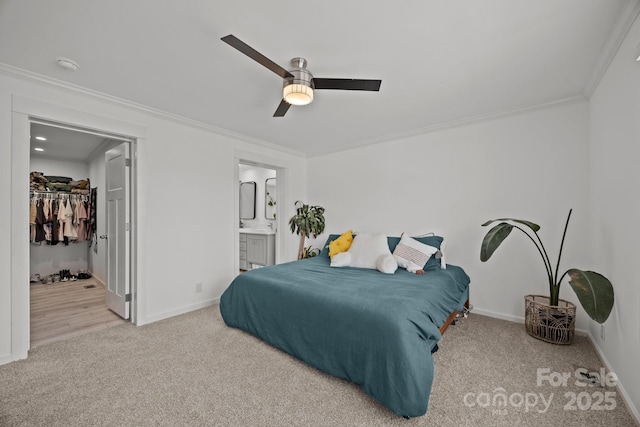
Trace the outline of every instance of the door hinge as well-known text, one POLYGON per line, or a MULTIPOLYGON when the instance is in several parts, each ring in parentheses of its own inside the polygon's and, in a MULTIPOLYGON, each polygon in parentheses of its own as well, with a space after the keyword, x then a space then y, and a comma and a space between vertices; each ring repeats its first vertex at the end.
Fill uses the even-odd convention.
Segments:
POLYGON ((125 165, 126 167, 130 167, 131 165, 131 159, 127 158, 126 160, 125 158, 125 165))
POLYGON ((130 302, 132 297, 131 293, 129 293, 125 295, 125 302, 130 302))

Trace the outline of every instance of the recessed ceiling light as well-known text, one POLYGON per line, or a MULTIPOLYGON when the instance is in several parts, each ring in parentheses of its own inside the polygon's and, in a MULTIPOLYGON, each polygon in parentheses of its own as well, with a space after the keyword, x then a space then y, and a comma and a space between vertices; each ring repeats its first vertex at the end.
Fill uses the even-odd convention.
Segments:
POLYGON ((79 68, 79 64, 76 62, 70 59, 62 57, 59 57, 55 59, 58 65, 58 66, 66 70, 71 71, 77 71, 79 68))
POLYGON ((45 149, 38 147, 36 147, 35 146, 34 151, 43 152, 44 150, 45 149))
POLYGON ((40 136, 36 136, 35 139, 42 141, 46 141, 47 139, 47 138, 40 136))

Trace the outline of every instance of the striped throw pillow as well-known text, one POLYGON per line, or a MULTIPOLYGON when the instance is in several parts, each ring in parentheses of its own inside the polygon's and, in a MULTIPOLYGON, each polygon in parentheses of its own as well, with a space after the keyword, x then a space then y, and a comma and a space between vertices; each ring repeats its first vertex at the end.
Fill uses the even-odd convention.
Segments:
POLYGON ((408 236, 403 233, 400 241, 394 250, 393 255, 397 262, 399 267, 404 268, 413 273, 419 270, 423 269, 430 257, 436 253, 438 249, 432 246, 424 244, 408 236))

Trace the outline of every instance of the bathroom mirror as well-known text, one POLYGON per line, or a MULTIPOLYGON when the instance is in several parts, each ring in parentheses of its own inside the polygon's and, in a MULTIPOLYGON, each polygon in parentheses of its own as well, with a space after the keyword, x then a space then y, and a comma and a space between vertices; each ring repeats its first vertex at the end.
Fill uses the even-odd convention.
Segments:
POLYGON ((269 178, 265 180, 265 219, 276 220, 276 178, 269 178))
POLYGON ((239 209, 240 213, 240 219, 255 219, 256 215, 256 182, 252 181, 247 182, 241 182, 240 185, 239 209))

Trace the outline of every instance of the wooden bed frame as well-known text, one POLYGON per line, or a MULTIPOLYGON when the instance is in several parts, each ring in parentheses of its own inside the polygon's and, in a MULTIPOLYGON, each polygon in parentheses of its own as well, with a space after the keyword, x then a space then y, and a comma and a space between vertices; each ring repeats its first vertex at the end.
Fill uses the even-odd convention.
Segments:
MULTIPOLYGON (((441 334, 445 334, 444 333, 450 325, 454 323, 455 320, 460 312, 461 311, 455 310, 448 317, 444 323, 439 329, 441 334)), ((464 306, 467 310, 468 311, 470 306, 469 302, 468 298, 464 304, 464 306)))

